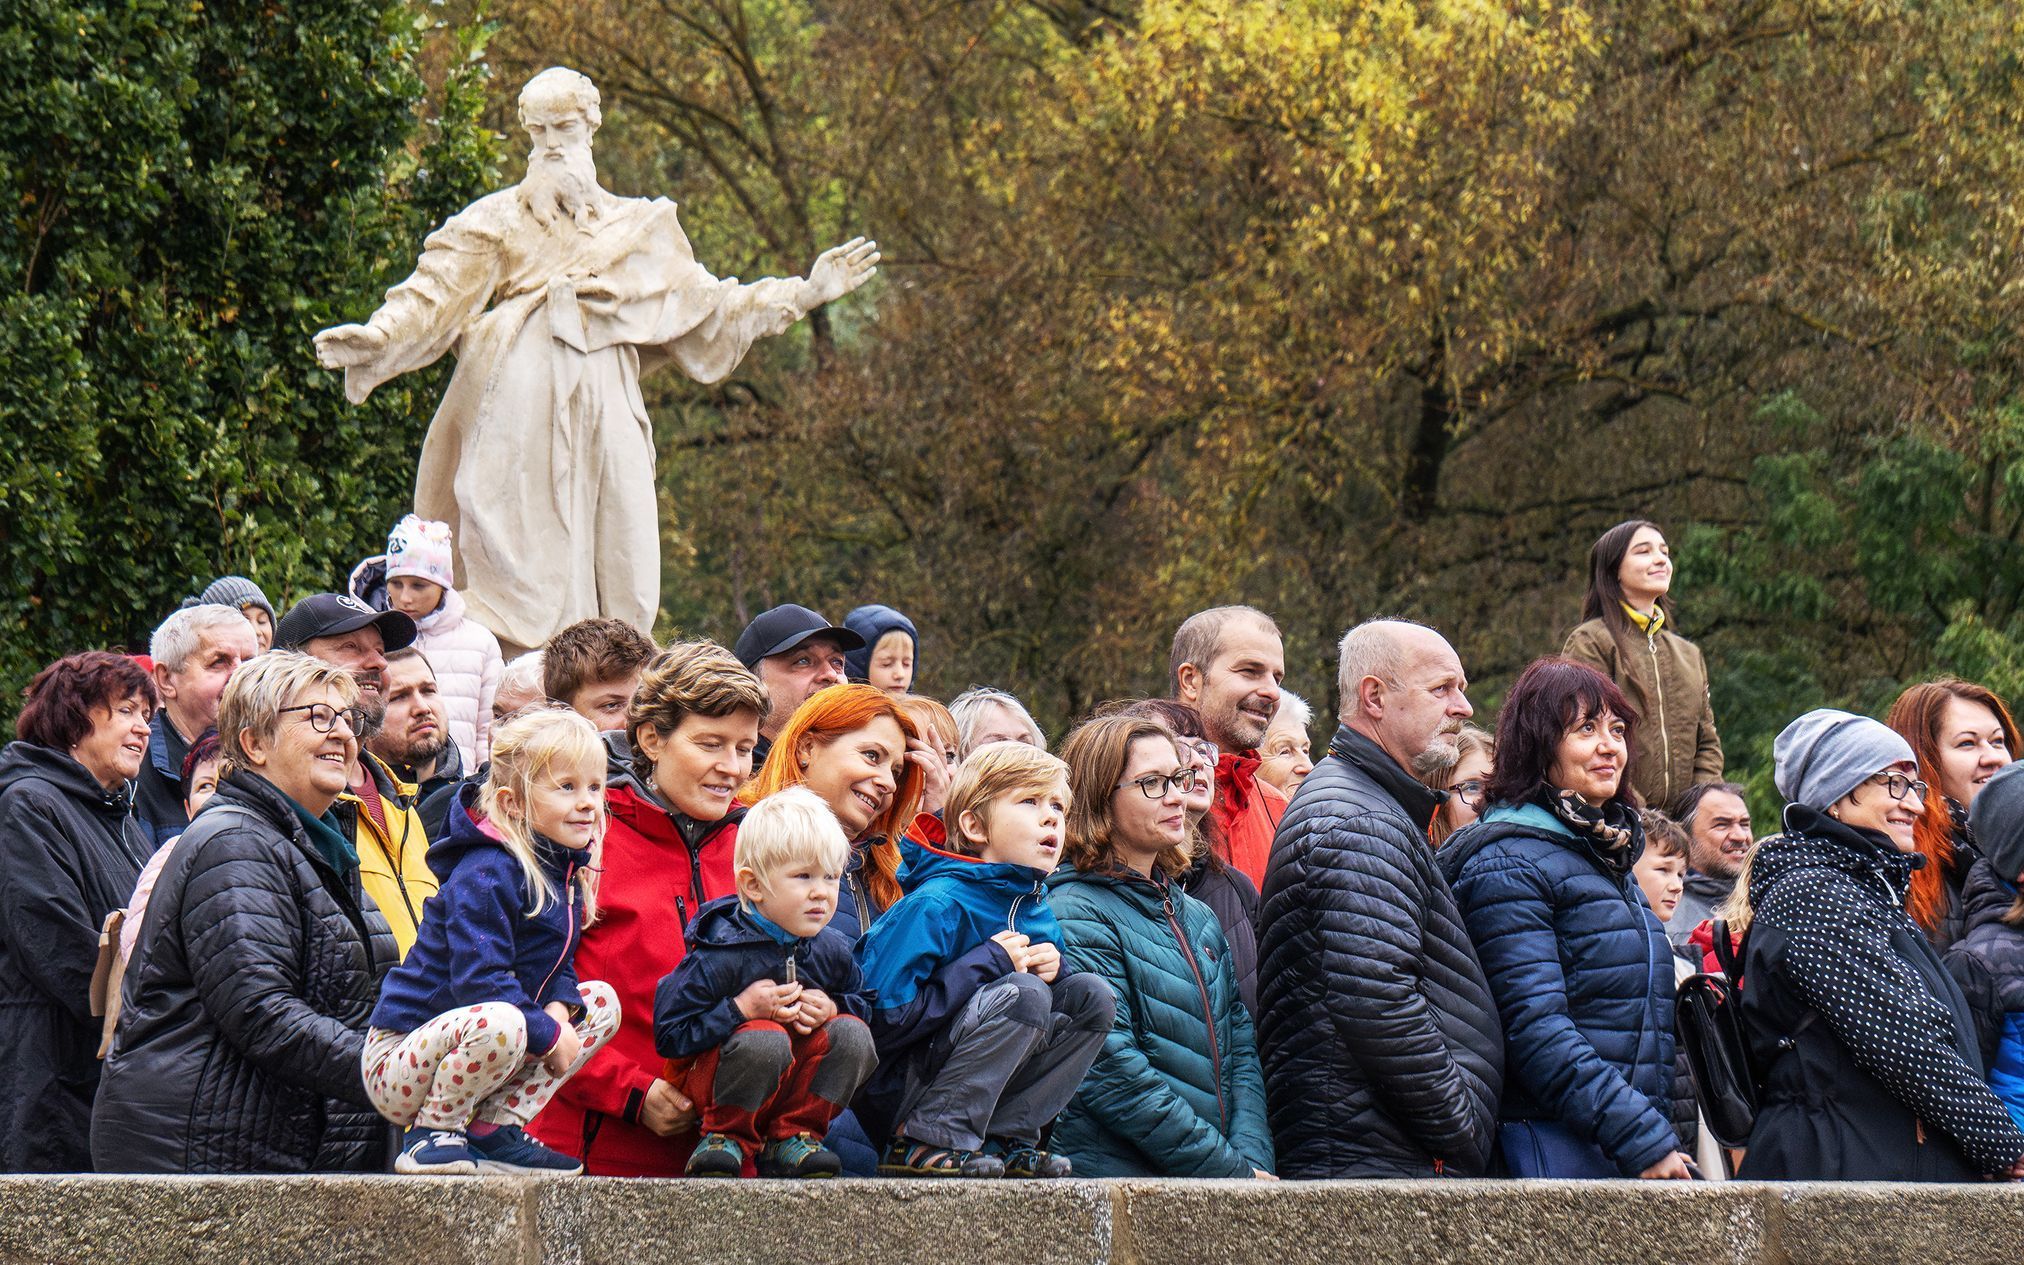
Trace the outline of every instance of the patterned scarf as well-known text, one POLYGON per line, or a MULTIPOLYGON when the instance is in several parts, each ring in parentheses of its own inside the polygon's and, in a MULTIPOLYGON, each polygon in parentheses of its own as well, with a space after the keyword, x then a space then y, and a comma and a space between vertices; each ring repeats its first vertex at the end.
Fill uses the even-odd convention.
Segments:
POLYGON ((1628 871, 1642 851, 1643 839, 1642 825, 1636 814, 1627 810, 1620 801, 1612 800, 1599 807, 1590 804, 1575 792, 1547 786, 1541 791, 1539 802, 1578 837, 1589 843, 1596 856, 1618 874, 1628 871))

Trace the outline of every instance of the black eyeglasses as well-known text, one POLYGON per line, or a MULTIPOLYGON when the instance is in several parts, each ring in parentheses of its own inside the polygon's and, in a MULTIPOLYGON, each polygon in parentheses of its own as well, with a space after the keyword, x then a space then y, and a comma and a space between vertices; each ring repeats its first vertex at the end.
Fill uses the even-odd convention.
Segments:
POLYGON ((1901 773, 1879 773, 1866 780, 1883 785, 1894 800, 1903 800, 1909 792, 1922 802, 1927 798, 1930 790, 1928 783, 1901 773))
POLYGON ((344 719, 351 733, 357 735, 363 731, 364 711, 359 707, 337 709, 323 702, 285 707, 278 709, 281 714, 299 711, 307 711, 309 724, 318 733, 327 734, 332 732, 339 718, 344 719))
POLYGON ((1197 772, 1191 767, 1169 775, 1149 774, 1137 779, 1119 784, 1116 790, 1135 785, 1146 798, 1156 800, 1163 798, 1169 785, 1183 795, 1191 793, 1199 781, 1197 772))
POLYGON ((1473 804, 1480 803, 1486 792, 1488 782, 1478 779, 1470 779, 1456 784, 1451 788, 1451 792, 1466 802, 1473 804))

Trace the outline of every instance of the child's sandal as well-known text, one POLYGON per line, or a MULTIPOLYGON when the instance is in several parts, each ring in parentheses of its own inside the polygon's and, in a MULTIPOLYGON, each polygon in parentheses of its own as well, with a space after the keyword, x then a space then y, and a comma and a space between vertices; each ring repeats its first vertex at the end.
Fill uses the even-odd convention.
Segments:
POLYGON ((979 1152, 940 1147, 899 1136, 893 1139, 881 1159, 878 1169, 879 1176, 894 1177, 942 1178, 950 1177, 991 1178, 1004 1176, 1004 1163, 997 1157, 979 1152))

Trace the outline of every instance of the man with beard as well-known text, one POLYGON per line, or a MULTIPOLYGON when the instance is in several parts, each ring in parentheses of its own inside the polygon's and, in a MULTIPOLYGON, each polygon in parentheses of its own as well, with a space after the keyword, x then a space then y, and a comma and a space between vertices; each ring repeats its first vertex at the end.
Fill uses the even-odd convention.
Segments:
POLYGON ((1492 1160, 1503 1075, 1502 1022, 1454 898, 1436 865, 1427 830, 1443 797, 1421 782, 1457 759, 1457 735, 1471 712, 1462 665, 1446 640, 1429 628, 1395 619, 1361 624, 1342 638, 1338 684, 1344 721, 1283 818, 1261 900, 1258 1039, 1280 1175, 1290 1178, 1481 1176, 1492 1160))
POLYGON ((387 764, 397 777, 418 786, 418 798, 425 802, 439 789, 457 783, 464 775, 460 749, 450 736, 433 666, 421 651, 412 646, 387 653, 384 680, 386 709, 380 730, 366 744, 367 749, 387 764))
POLYGON ((415 513, 450 526, 469 616, 496 633, 509 658, 582 619, 605 615, 650 632, 660 598, 653 444, 639 386, 642 376, 671 362, 698 383, 718 383, 732 372, 756 339, 781 333, 816 307, 852 292, 874 273, 877 246, 859 238, 820 255, 807 278, 719 279, 698 265, 670 200, 616 197, 598 186, 591 139, 602 119, 598 93, 587 77, 554 67, 531 78, 519 97, 519 118, 531 141, 526 177, 518 186, 483 197, 430 235, 412 276, 393 288, 365 324, 326 328, 314 340, 322 364, 346 370, 346 397, 357 404, 380 384, 456 350, 457 370, 426 435, 417 482, 415 513))
POLYGON ((401 779, 366 745, 375 741, 387 715, 386 671, 388 653, 410 646, 417 632, 412 618, 396 610, 377 611, 352 596, 326 593, 303 599, 285 614, 276 628, 276 648, 297 650, 347 670, 360 688, 360 749, 357 763, 349 772, 349 788, 330 810, 343 834, 352 841, 358 856, 361 885, 386 917, 403 957, 414 941, 424 902, 437 893, 438 881, 426 865, 427 833, 417 810, 417 786, 401 779))
POLYGON ((1698 966, 1703 955, 1689 941, 1694 931, 1728 901, 1754 844, 1752 822, 1742 787, 1736 783, 1716 781, 1696 784, 1680 795, 1673 805, 1674 819, 1689 833, 1688 868, 1683 893, 1666 930, 1676 952, 1698 966))
POLYGON ((1182 623, 1174 638, 1169 667, 1174 698, 1199 710, 1205 738, 1216 747, 1211 821, 1225 849, 1225 860, 1257 884, 1262 883, 1276 831, 1287 802, 1283 792, 1257 778, 1260 760, 1256 749, 1270 725, 1279 702, 1284 671, 1283 645, 1277 625, 1263 612, 1249 606, 1224 606, 1199 612, 1182 623))

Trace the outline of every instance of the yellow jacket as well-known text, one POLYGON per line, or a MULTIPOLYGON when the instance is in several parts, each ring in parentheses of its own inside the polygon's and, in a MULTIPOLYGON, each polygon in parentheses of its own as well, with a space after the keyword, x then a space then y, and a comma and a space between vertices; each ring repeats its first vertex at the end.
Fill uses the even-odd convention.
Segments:
POLYGON ((382 835, 359 796, 347 790, 332 808, 352 839, 359 857, 361 886, 385 916, 403 959, 415 940, 425 901, 437 894, 439 881, 426 865, 427 835, 417 807, 417 785, 401 781, 379 758, 361 750, 360 759, 371 774, 380 795, 388 829, 382 835))

